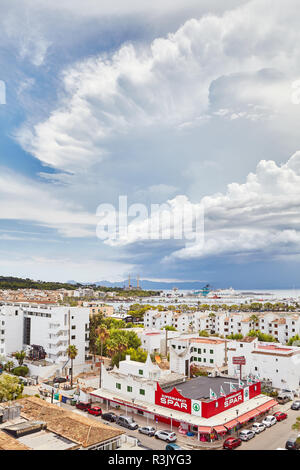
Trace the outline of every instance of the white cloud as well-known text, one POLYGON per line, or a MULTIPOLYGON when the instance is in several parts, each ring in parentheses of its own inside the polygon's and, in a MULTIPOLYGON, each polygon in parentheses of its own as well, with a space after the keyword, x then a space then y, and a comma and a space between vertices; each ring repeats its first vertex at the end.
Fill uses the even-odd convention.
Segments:
POLYGON ((54 188, 46 184, 38 183, 30 179, 21 176, 13 172, 3 169, 0 178, 0 219, 30 221, 43 226, 57 229, 60 234, 67 237, 91 237, 95 236, 95 232, 97 219, 94 215, 85 211, 77 204, 60 199, 56 197, 54 188))
POLYGON ((282 3, 278 1, 272 2, 259 0, 251 2, 222 16, 210 15, 188 21, 174 33, 154 40, 149 46, 126 44, 111 56, 102 55, 85 60, 65 70, 62 77, 63 91, 58 107, 52 111, 48 119, 33 126, 25 126, 18 131, 17 138, 23 147, 43 163, 65 171, 78 172, 100 162, 110 154, 110 143, 126 135, 134 137, 138 131, 151 132, 151 128, 179 129, 201 125, 209 118, 209 113, 222 115, 229 104, 218 103, 218 91, 226 98, 226 89, 230 88, 231 102, 235 106, 226 113, 231 119, 244 118, 255 120, 264 118, 283 106, 291 106, 290 84, 300 71, 296 45, 300 39, 299 29, 287 27, 298 8, 296 1, 290 0, 282 15, 282 3), (275 78, 261 72, 266 67, 274 71, 285 69, 290 76, 275 78), (211 93, 212 84, 217 95, 211 93))
MULTIPOLYGON (((183 207, 191 206, 194 216, 201 216, 201 209, 204 208, 205 231, 204 244, 200 232, 198 232, 199 241, 183 240, 183 243, 187 242, 184 248, 177 249, 172 236, 168 238, 169 220, 166 216, 162 222, 163 236, 169 248, 173 247, 173 252, 165 260, 205 258, 222 255, 243 255, 259 253, 263 256, 291 255, 300 251, 300 152, 296 152, 285 164, 279 166, 273 161, 260 161, 256 169, 256 173, 250 173, 244 184, 233 183, 229 184, 226 192, 204 197, 196 204, 191 203, 186 196, 178 196, 172 200, 168 200, 166 204, 171 214, 171 233, 179 229, 183 207)), ((131 222, 127 234, 117 240, 109 239, 105 243, 114 246, 125 246, 140 242, 144 242, 158 238, 157 233, 152 227, 156 226, 158 214, 154 214, 148 218, 131 222)), ((203 228, 199 222, 198 229, 203 228)))

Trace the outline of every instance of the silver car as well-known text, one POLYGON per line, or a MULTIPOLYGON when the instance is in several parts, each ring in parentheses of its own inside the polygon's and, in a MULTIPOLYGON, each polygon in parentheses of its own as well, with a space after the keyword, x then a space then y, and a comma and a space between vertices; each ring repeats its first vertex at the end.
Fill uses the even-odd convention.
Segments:
POLYGON ((167 430, 160 430, 155 432, 155 438, 165 440, 163 441, 171 442, 175 442, 177 439, 177 437, 175 433, 167 430))
POLYGON ((247 441, 251 439, 255 436, 255 432, 251 430, 241 430, 239 434, 239 438, 244 441, 247 441))
POLYGON ((254 423, 252 426, 252 431, 256 432, 254 433, 259 433, 265 430, 266 428, 265 424, 261 423, 254 423))
POLYGON ((150 426, 143 426, 145 427, 141 427, 137 430, 141 433, 149 436, 154 436, 155 432, 156 431, 154 427, 150 426))

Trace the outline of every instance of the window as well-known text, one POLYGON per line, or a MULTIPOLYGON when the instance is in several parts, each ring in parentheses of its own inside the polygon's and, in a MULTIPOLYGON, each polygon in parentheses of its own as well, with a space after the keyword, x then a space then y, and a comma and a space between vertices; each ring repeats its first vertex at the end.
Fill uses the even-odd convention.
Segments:
POLYGON ((212 350, 210 350, 210 354, 213 354, 214 351, 212 350))
POLYGON ((213 359, 210 359, 210 363, 213 363, 214 362, 213 359))
POLYGON ((145 395, 145 390, 144 389, 140 389, 139 391, 140 395, 145 395))
POLYGON ((71 328, 71 329, 75 330, 73 329, 76 329, 76 325, 72 325, 71 328))
POLYGON ((116 388, 119 390, 121 390, 121 384, 120 383, 116 383, 116 388))
POLYGON ((139 375, 143 375, 143 370, 141 369, 139 369, 139 375))
POLYGON ((127 392, 132 392, 132 387, 131 386, 127 386, 127 392))
POLYGON ((72 338, 70 339, 75 340, 76 338, 76 336, 74 335, 70 337, 72 338))

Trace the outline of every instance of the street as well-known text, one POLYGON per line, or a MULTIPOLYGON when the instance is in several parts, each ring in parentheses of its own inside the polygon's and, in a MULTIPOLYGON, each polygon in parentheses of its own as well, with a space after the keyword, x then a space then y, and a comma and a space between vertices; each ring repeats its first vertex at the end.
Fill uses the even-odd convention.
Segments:
POLYGON ((136 438, 140 440, 141 445, 153 450, 165 450, 167 443, 161 440, 154 437, 150 437, 146 435, 139 433, 138 430, 133 431, 118 425, 115 423, 111 423, 103 420, 99 417, 89 414, 83 411, 78 410, 72 406, 61 402, 61 407, 90 418, 99 421, 108 426, 113 426, 111 427, 117 428, 123 431, 128 435, 136 438))
POLYGON ((285 444, 287 439, 291 436, 297 434, 297 431, 292 430, 292 426, 300 415, 299 411, 288 410, 288 418, 280 422, 262 432, 249 441, 243 442, 241 446, 236 449, 241 450, 275 450, 278 448, 285 448, 285 444))

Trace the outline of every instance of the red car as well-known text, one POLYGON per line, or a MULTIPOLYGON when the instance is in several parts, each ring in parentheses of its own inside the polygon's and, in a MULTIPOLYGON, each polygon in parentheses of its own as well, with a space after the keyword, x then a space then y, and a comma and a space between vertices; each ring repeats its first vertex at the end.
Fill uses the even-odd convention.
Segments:
POLYGON ((242 442, 241 439, 232 437, 230 437, 226 439, 223 444, 223 449, 233 449, 241 445, 242 442))
POLYGON ((76 404, 76 408, 81 409, 79 410, 87 411, 91 408, 91 404, 87 402, 80 402, 76 404))
POLYGON ((277 412, 272 415, 276 417, 277 421, 281 421, 287 418, 287 414, 282 412, 277 412))
POLYGON ((96 416, 100 416, 102 415, 102 411, 101 407, 97 406, 92 406, 92 407, 88 409, 88 413, 96 416))

